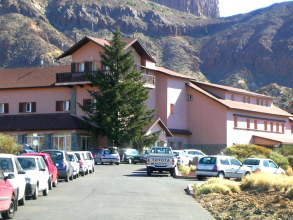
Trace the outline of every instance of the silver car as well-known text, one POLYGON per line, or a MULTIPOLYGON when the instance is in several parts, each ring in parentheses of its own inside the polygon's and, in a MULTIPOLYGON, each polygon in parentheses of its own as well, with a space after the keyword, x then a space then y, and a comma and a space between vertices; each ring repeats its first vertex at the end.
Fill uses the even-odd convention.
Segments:
POLYGON ((264 172, 278 174, 285 174, 285 171, 277 165, 274 161, 270 159, 258 158, 248 158, 242 163, 245 165, 251 168, 253 172, 264 172))
POLYGON ((248 167, 244 165, 235 158, 234 157, 226 156, 221 156, 215 155, 217 156, 205 156, 200 159, 196 169, 196 175, 198 180, 202 180, 206 177, 232 178, 243 178, 243 177, 251 174, 252 170, 248 167))
POLYGON ((116 163, 114 164, 119 165, 120 163, 120 157, 117 150, 113 148, 108 148, 110 149, 104 149, 96 155, 96 161, 100 163, 102 166, 105 163, 109 163, 111 164, 116 163))

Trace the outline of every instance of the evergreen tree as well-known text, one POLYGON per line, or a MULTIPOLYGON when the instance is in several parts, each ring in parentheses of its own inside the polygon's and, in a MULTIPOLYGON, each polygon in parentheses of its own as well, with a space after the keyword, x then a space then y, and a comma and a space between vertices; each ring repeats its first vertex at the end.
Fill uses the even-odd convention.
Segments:
POLYGON ((96 126, 92 131, 97 135, 106 136, 111 141, 113 145, 119 147, 132 140, 139 139, 141 135, 146 134, 142 132, 143 127, 147 126, 155 115, 156 110, 147 110, 147 106, 145 102, 148 97, 148 90, 143 86, 145 82, 142 78, 141 72, 138 72, 135 67, 135 61, 132 50, 125 50, 126 43, 122 39, 120 29, 117 27, 110 45, 104 45, 104 52, 100 54, 101 58, 101 62, 103 69, 99 70, 93 74, 86 74, 91 83, 98 90, 87 90, 96 102, 89 103, 89 108, 79 105, 85 113, 84 120, 96 126))

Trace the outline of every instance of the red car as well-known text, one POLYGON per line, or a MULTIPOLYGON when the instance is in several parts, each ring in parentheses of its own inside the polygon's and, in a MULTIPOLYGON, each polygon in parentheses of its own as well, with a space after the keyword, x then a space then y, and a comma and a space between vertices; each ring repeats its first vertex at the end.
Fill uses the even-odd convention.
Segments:
POLYGON ((14 216, 17 205, 17 202, 14 193, 14 189, 10 182, 6 180, 8 179, 12 179, 14 178, 14 174, 9 174, 6 178, 4 175, 2 170, 0 168, 0 189, 1 187, 0 194, 0 211, 3 219, 12 219, 14 216))
POLYGON ((57 187, 58 183, 58 172, 57 168, 54 163, 50 155, 51 154, 46 153, 42 153, 36 152, 38 153, 27 153, 20 155, 23 156, 42 156, 44 159, 48 168, 50 175, 50 181, 48 182, 50 191, 52 188, 52 186, 57 187))

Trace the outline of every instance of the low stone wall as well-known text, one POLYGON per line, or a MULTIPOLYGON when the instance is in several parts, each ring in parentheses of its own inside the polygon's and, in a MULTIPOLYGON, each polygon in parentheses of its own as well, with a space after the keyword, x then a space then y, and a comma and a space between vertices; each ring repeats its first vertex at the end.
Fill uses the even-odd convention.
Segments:
POLYGON ((215 155, 219 154, 221 149, 224 149, 228 146, 225 144, 186 144, 183 146, 183 150, 186 149, 195 149, 200 150, 206 154, 209 155, 215 155))

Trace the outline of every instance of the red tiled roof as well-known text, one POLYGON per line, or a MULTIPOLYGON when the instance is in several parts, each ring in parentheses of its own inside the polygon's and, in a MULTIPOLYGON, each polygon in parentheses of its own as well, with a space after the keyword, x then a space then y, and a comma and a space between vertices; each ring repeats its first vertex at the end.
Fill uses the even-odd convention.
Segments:
POLYGON ((56 81, 56 73, 66 72, 70 72, 71 71, 70 66, 45 66, 43 67, 38 67, 20 68, 16 68, 6 69, 0 70, 0 89, 17 88, 40 87, 48 87, 53 86, 56 81))
POLYGON ((203 89, 196 85, 192 83, 187 83, 188 86, 207 96, 212 99, 227 107, 227 108, 241 110, 249 111, 254 112, 262 113, 274 115, 285 116, 293 116, 289 113, 273 105, 269 107, 265 106, 258 105, 240 102, 233 101, 229 100, 224 100, 217 97, 203 89))
POLYGON ((293 144, 293 138, 276 137, 270 136, 265 136, 253 135, 253 137, 256 137, 265 139, 274 141, 279 142, 283 144, 293 144))
POLYGON ((153 118, 151 123, 147 126, 142 129, 147 131, 152 128, 155 124, 159 124, 161 128, 165 131, 167 137, 171 137, 173 136, 169 129, 167 127, 160 118, 156 117, 157 118, 153 118))
POLYGON ((238 93, 245 94, 253 96, 259 96, 259 97, 272 99, 272 97, 257 93, 256 93, 243 89, 236 88, 222 85, 209 83, 196 81, 193 81, 191 82, 199 86, 202 85, 218 88, 224 90, 238 93))

